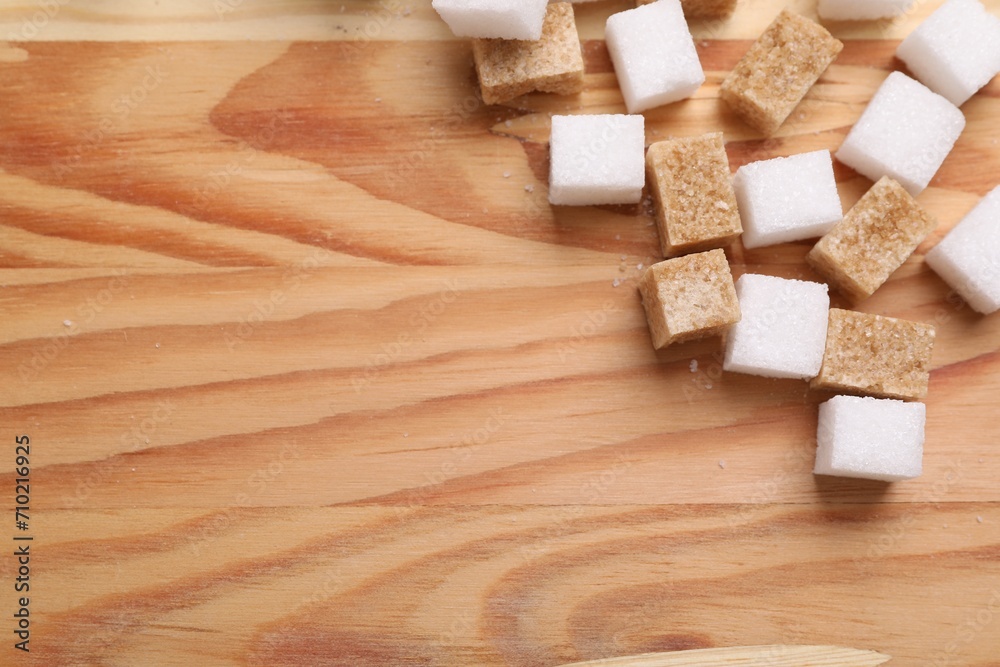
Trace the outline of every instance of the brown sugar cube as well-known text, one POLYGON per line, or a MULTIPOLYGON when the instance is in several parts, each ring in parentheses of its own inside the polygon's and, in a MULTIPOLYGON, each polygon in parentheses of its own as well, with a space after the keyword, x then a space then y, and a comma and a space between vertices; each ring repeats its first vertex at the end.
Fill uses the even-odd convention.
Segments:
MULTIPOLYGON (((690 21, 696 19, 719 19, 728 18, 734 13, 738 0, 681 0, 681 4, 685 18, 690 21)), ((636 5, 639 6, 650 3, 656 0, 636 0, 636 5)))
POLYGON ((809 263, 835 287, 855 303, 872 295, 913 252, 919 244, 936 226, 936 220, 919 205, 902 185, 888 177, 883 177, 854 205, 841 222, 819 240, 807 256, 809 263))
POLYGON ((721 132, 654 143, 646 153, 646 167, 656 207, 656 218, 662 251, 665 257, 673 257, 687 253, 721 247, 729 244, 741 234, 742 228, 721 132))
POLYGON ((722 83, 719 96, 748 124, 766 135, 772 135, 788 116, 843 48, 843 44, 818 23, 784 9, 752 46, 722 83))
POLYGON ((716 249, 709 251, 666 260, 650 266, 642 276, 639 287, 654 347, 659 350, 671 344, 720 334, 740 320, 740 309, 728 262, 723 251, 716 249))
POLYGON ((584 66, 580 42, 575 23, 572 5, 566 1, 548 5, 541 38, 537 41, 492 39, 474 39, 472 44, 474 58, 484 102, 488 104, 498 104, 533 91, 538 91, 568 95, 581 92, 584 82, 584 66))
POLYGON ((882 398, 917 400, 926 396, 929 378, 931 356, 936 330, 930 325, 877 315, 830 308, 827 337, 822 367, 818 376, 811 381, 812 388, 864 394, 882 398))

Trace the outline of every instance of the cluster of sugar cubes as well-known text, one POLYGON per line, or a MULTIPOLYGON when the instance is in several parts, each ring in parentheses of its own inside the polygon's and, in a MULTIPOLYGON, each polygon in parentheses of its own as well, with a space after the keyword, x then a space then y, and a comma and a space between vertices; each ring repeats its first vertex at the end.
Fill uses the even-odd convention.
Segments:
MULTIPOLYGON (((584 86, 584 63, 572 5, 566 2, 547 5, 546 0, 433 0, 433 6, 457 36, 473 37, 473 55, 484 103, 499 104, 533 91, 570 95, 580 92, 584 86)), ((628 112, 634 113, 689 97, 701 86, 705 78, 680 0, 658 0, 652 3, 614 14, 606 21, 605 38, 628 112)), ((703 16, 725 16, 732 13, 736 0, 716 0, 710 3, 688 0, 684 3, 692 7, 705 4, 696 14, 703 16)))
MULTIPOLYGON (((833 308, 825 284, 747 273, 734 282, 723 248, 741 235, 746 249, 822 236, 807 257, 811 265, 852 302, 869 297, 909 257, 937 223, 913 198, 926 188, 964 129, 965 119, 958 107, 1000 71, 1000 23, 975 0, 949 0, 902 43, 897 53, 921 82, 894 71, 881 85, 835 155, 838 160, 877 182, 844 216, 828 150, 748 163, 731 178, 721 133, 657 142, 646 153, 642 115, 552 116, 549 201, 557 206, 638 203, 648 177, 664 260, 648 268, 638 284, 654 347, 715 335, 725 335, 724 370, 770 377, 808 379, 813 388, 865 395, 839 395, 821 405, 815 473, 895 481, 920 475, 926 407, 916 401, 926 395, 935 330, 926 324, 833 308)), ((571 5, 557 2, 546 9, 538 0, 434 0, 434 6, 457 34, 474 36, 473 53, 485 102, 497 104, 534 90, 570 94, 583 88, 583 63, 571 5)), ((632 114, 689 97, 706 80, 684 16, 717 18, 731 15, 737 0, 637 0, 637 8, 612 15, 606 24, 606 41, 627 109, 632 114)), ((767 136, 775 133, 844 46, 820 25, 784 9, 723 81, 719 95, 745 122, 767 136)), ((986 313, 1000 310, 1000 187, 996 188, 927 255, 928 264, 976 309, 986 313)), ((833 20, 866 20, 903 15, 915 0, 819 0, 819 16, 833 20)))

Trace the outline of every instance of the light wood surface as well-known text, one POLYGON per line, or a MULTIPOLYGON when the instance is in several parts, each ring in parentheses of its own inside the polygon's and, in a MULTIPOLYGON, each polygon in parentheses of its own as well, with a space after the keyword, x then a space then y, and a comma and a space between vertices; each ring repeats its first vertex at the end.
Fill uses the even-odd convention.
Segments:
POLYGON ((574 663, 563 667, 762 667, 800 667, 804 664, 826 667, 874 667, 891 659, 877 652, 837 647, 821 646, 772 645, 768 646, 703 649, 654 653, 574 663))
MULTIPOLYGON (((38 4, 1 3, 0 83, 0 340, 3 507, 14 507, 14 437, 31 437, 31 655, 12 649, 15 558, 0 557, 1 664, 76 665, 549 665, 650 652, 770 644, 836 645, 891 654, 889 665, 1000 665, 1000 317, 972 313, 922 262, 923 255, 1000 179, 1000 81, 995 80, 963 107, 969 126, 921 201, 940 221, 939 228, 862 310, 937 324, 923 477, 893 485, 812 476, 817 404, 830 397, 801 383, 722 373, 717 340, 652 351, 635 285, 641 267, 660 259, 648 206, 553 209, 545 202, 548 114, 624 110, 600 32, 605 18, 624 3, 600 2, 577 8, 587 67, 587 90, 576 98, 529 95, 500 108, 479 103, 468 42, 452 38, 424 2, 406 12, 363 2, 237 2, 220 18, 207 2, 67 2, 30 38, 16 33, 38 4)), ((647 141, 722 129, 733 169, 752 160, 838 146, 895 60, 896 41, 940 3, 928 0, 899 22, 830 26, 848 46, 774 139, 763 140, 718 104, 717 85, 782 3, 746 0, 731 22, 694 25, 708 80, 692 100, 647 112, 647 141)), ((810 243, 727 250, 735 272, 818 279, 803 262, 810 243)), ((871 183, 837 164, 838 186, 846 209, 871 183)), ((2 540, 16 533, 12 508, 2 540)))

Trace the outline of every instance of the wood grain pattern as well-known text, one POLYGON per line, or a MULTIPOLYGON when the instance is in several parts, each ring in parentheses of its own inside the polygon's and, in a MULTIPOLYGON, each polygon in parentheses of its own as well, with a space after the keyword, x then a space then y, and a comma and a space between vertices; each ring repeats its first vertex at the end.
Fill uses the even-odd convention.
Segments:
MULTIPOLYGON (((622 101, 601 36, 602 21, 625 3, 597 2, 577 8, 587 67, 587 89, 575 98, 529 95, 497 108, 478 101, 469 43, 452 38, 424 2, 397 11, 395 4, 244 1, 218 16, 211 2, 62 4, 30 38, 17 33, 39 5, 0 2, 0 87, 0 281, 0 435, 8 444, 0 472, 2 506, 13 502, 13 436, 32 438, 32 655, 0 643, 0 665, 550 665, 646 652, 768 644, 838 645, 892 654, 890 665, 1000 665, 1000 416, 1000 319, 971 312, 923 263, 923 256, 996 182, 1000 168, 1000 81, 993 81, 963 107, 969 126, 921 201, 941 221, 937 230, 862 310, 937 324, 923 477, 893 485, 812 476, 817 405, 829 397, 798 382, 722 373, 718 340, 652 350, 635 286, 641 267, 660 259, 649 206, 551 209, 546 202, 548 114, 622 111, 622 101)), ((708 80, 693 99, 646 113, 647 140, 722 129, 733 169, 758 159, 837 146, 895 62, 897 40, 940 3, 928 0, 899 22, 830 26, 847 47, 777 136, 764 141, 718 103, 718 85, 781 2, 745 0, 732 21, 694 26, 708 80)), ((727 250, 734 270, 818 280, 803 262, 809 243, 727 250)), ((845 208, 871 183, 839 164, 835 172, 845 208)), ((2 557, 0 615, 11 619, 16 562, 2 557)))
POLYGON ((705 667, 709 666, 752 667, 763 665, 777 666, 782 664, 797 667, 806 662, 813 665, 831 667, 874 667, 887 661, 890 657, 874 652, 838 647, 816 646, 772 645, 768 646, 704 649, 652 653, 616 658, 601 659, 568 665, 563 667, 705 667))

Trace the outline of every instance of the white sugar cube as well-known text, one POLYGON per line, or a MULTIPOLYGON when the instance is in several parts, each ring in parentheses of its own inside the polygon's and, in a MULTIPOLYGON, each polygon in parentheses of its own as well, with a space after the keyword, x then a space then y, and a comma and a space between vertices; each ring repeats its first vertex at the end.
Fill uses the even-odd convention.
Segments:
POLYGON ((827 149, 786 157, 782 157, 746 164, 737 171, 733 183, 743 227, 742 241, 745 248, 753 248, 821 236, 827 233, 842 217, 843 213, 835 182, 832 159, 827 149))
POLYGON ((540 40, 548 0, 433 0, 432 5, 457 37, 494 38, 526 40, 540 40))
POLYGON ((862 478, 886 481, 896 481, 915 478, 921 474, 925 419, 925 405, 921 403, 868 397, 837 396, 819 406, 818 446, 814 474, 862 478))
POLYGON ((644 118, 640 115, 577 115, 573 116, 553 116, 550 144, 550 158, 549 202, 556 205, 580 205, 636 203, 640 201, 645 180, 645 165, 644 118))
POLYGON ((735 283, 742 317, 727 333, 723 370, 770 377, 811 379, 817 375, 821 367, 826 342, 829 308, 828 287, 824 284, 746 273, 735 283))
POLYGON ((916 0, 819 0, 818 9, 819 16, 826 20, 870 20, 893 17, 905 14, 916 0))
POLYGON ((652 3, 612 15, 606 22, 605 39, 628 111, 634 113, 686 98, 692 95, 706 79, 683 13, 679 0, 659 0, 652 3))
POLYGON ((1000 310, 1000 185, 994 189, 969 213, 926 256, 926 262, 977 311, 988 314, 1000 310))
POLYGON ((883 176, 889 176, 901 184, 912 195, 916 196, 926 187, 954 145, 965 126, 965 119, 961 111, 947 100, 901 72, 892 72, 882 84, 836 154, 837 159, 876 182, 883 176))
POLYGON ((1000 19, 989 13, 978 0, 949 0, 915 29, 898 47, 896 54, 923 84, 943 96, 957 106, 961 105, 1000 72, 1000 19))

